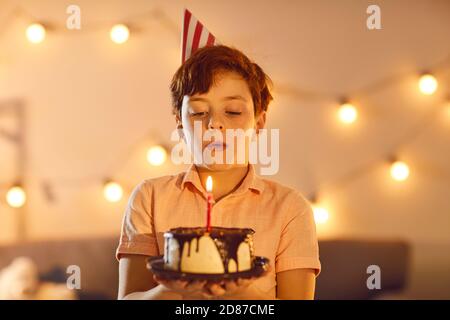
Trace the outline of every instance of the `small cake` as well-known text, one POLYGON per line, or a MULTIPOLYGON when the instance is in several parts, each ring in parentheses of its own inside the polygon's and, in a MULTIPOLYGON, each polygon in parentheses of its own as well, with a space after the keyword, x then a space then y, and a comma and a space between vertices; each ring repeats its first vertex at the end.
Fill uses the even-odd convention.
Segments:
POLYGON ((208 233, 205 227, 195 227, 193 228, 177 228, 171 229, 164 234, 165 241, 164 254, 164 267, 171 270, 188 273, 201 274, 222 274, 239 272, 252 270, 254 259, 253 238, 254 230, 247 228, 234 228, 212 227, 208 233))

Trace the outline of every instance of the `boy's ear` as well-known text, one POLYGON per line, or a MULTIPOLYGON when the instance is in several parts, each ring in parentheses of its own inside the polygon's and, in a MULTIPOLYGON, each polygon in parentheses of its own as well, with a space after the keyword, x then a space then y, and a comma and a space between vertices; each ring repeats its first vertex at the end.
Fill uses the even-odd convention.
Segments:
POLYGON ((259 133, 259 130, 264 128, 265 127, 266 119, 266 111, 261 111, 258 117, 256 124, 256 132, 259 133))
POLYGON ((182 123, 181 119, 180 114, 181 113, 177 112, 175 113, 176 127, 176 128, 178 132, 180 138, 186 142, 186 140, 182 129, 183 129, 182 123))
POLYGON ((176 112, 175 117, 177 128, 178 129, 179 129, 183 128, 181 119, 180 114, 179 112, 176 112))

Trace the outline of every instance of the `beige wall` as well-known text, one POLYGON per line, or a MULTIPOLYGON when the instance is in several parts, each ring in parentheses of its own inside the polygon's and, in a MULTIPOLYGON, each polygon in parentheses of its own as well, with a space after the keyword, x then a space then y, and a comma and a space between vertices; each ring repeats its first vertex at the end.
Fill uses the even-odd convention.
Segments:
MULTIPOLYGON (((297 188, 307 195, 320 187, 323 202, 329 207, 331 216, 328 225, 318 227, 320 237, 392 237, 410 240, 415 250, 412 281, 409 293, 411 297, 450 297, 449 255, 450 249, 450 203, 448 199, 450 182, 450 114, 441 114, 416 137, 401 146, 399 153, 411 166, 411 178, 404 184, 394 183, 387 174, 387 166, 382 160, 412 127, 423 121, 431 109, 440 106, 450 82, 449 60, 436 74, 442 87, 434 97, 423 97, 416 90, 416 72, 439 63, 450 55, 450 3, 446 1, 377 1, 382 11, 382 31, 368 31, 365 26, 367 1, 329 1, 213 1, 192 1, 188 6, 222 42, 238 47, 255 59, 272 77, 276 85, 275 100, 269 113, 269 127, 281 129, 281 169, 274 179, 297 188), (403 76, 385 87, 356 97, 361 119, 353 126, 345 128, 336 121, 333 97, 352 92, 392 75, 403 76), (371 169, 341 185, 332 183, 357 167, 372 163, 371 169), (318 92, 325 95, 308 94, 299 97, 299 91, 318 92)), ((145 149, 154 141, 168 142, 174 124, 170 111, 168 84, 179 63, 179 36, 176 31, 155 21, 137 20, 139 31, 132 34, 128 43, 119 47, 109 40, 107 23, 93 31, 88 27, 103 21, 112 22, 155 7, 162 8, 180 29, 183 1, 147 1, 111 1, 105 2, 77 1, 82 10, 82 31, 54 30, 41 45, 31 45, 23 37, 28 20, 24 15, 12 20, 0 33, 0 100, 19 98, 25 101, 27 108, 27 136, 28 158, 26 171, 28 199, 27 224, 30 239, 77 237, 117 233, 127 196, 117 204, 107 203, 102 196, 101 178, 111 174, 130 189, 142 179, 175 172, 183 169, 168 164, 156 170, 145 164, 145 149), (51 182, 57 202, 48 203, 40 187, 44 181, 51 182)), ((65 25, 67 1, 42 1, 12 1, 0 3, 0 26, 4 25, 7 12, 19 3, 35 16, 53 21, 60 28, 65 25)), ((0 204, 0 243, 15 241, 16 211, 5 206, 3 188, 0 204)), ((14 147, 0 139, 0 184, 14 178, 14 147)), ((12 120, 0 116, 0 124, 14 127, 12 120)))

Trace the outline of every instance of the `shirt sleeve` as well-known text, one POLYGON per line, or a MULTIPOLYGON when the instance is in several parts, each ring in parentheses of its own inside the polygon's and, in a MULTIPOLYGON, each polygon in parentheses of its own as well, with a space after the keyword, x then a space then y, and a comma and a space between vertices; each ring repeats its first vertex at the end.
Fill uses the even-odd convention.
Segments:
POLYGON ((159 253, 156 237, 154 231, 152 209, 152 188, 150 183, 145 179, 134 188, 129 199, 124 213, 119 244, 116 251, 116 259, 119 260, 122 254, 133 254, 151 256, 157 256, 159 253))
POLYGON ((319 253, 318 242, 316 234, 316 228, 312 208, 306 199, 301 196, 299 192, 295 191, 286 215, 284 227, 282 231, 277 253, 275 265, 276 273, 292 269, 307 268, 315 269, 315 275, 318 276, 321 270, 321 266, 319 258, 319 253))

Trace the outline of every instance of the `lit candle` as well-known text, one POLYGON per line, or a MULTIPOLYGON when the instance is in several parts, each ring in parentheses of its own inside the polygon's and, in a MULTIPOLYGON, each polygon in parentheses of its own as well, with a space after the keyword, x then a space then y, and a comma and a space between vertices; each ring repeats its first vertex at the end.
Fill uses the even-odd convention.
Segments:
POLYGON ((212 206, 214 202, 213 196, 212 193, 212 179, 209 175, 206 181, 207 201, 207 232, 210 232, 211 228, 211 218, 212 206))

